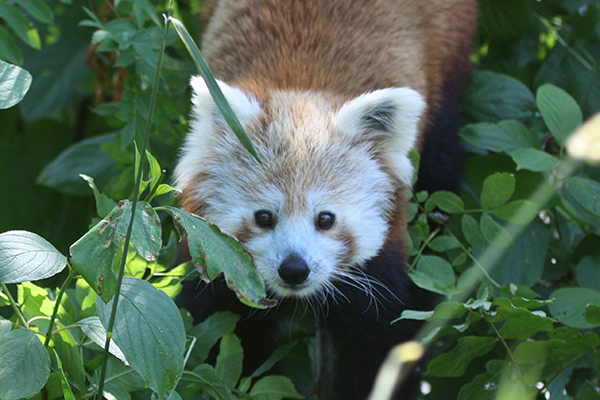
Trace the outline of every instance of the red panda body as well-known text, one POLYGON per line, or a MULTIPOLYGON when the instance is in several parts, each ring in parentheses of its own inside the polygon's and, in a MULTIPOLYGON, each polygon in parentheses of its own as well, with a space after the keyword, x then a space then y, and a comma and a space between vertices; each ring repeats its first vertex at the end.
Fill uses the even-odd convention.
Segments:
MULTIPOLYGON (((460 94, 469 73, 468 57, 476 19, 476 0, 435 0, 422 2, 403 0, 221 0, 215 7, 203 40, 202 51, 224 93, 255 146, 264 166, 257 164, 239 144, 219 114, 201 78, 191 79, 194 92, 191 131, 184 145, 176 173, 184 208, 204 217, 237 237, 252 255, 271 295, 288 304, 300 299, 318 307, 316 322, 321 360, 318 389, 319 399, 365 399, 370 390, 377 370, 391 346, 410 339, 419 327, 412 322, 391 323, 405 308, 420 309, 426 304, 404 271, 406 230, 404 193, 413 173, 406 154, 413 148, 422 153, 417 189, 457 189, 461 167, 458 134, 460 94)), ((198 323, 215 311, 229 309, 243 314, 237 333, 242 338, 248 372, 265 360, 276 344, 269 340, 276 312, 256 316, 238 302, 221 281, 191 298, 187 305, 198 323)), ((417 391, 415 377, 397 395, 406 399, 417 391)))

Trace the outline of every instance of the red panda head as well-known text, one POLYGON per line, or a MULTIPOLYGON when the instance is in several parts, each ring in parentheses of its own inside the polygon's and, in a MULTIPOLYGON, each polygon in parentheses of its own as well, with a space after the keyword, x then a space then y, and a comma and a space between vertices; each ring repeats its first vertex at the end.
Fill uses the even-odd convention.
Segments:
POLYGON ((306 298, 314 295, 335 294, 335 282, 339 279, 351 279, 365 262, 379 253, 386 239, 395 210, 396 194, 399 187, 409 185, 413 171, 407 155, 416 141, 418 120, 425 106, 423 99, 417 92, 407 88, 391 88, 374 91, 347 101, 324 94, 302 91, 273 91, 259 100, 252 94, 219 82, 220 87, 253 143, 263 164, 259 164, 242 146, 226 124, 210 95, 202 78, 196 77, 190 82, 194 91, 191 130, 183 147, 181 158, 176 169, 176 182, 183 191, 183 205, 188 211, 195 212, 238 238, 253 257, 258 270, 270 291, 277 296, 306 298))

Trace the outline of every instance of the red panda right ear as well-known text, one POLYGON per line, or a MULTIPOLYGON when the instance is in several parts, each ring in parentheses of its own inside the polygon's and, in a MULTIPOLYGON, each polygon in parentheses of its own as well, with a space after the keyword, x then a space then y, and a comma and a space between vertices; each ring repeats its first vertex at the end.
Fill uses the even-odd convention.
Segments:
MULTIPOLYGON (((193 92, 192 101, 193 107, 192 111, 194 116, 204 122, 208 122, 209 117, 218 122, 225 122, 210 93, 203 77, 199 76, 193 76, 190 81, 193 92)), ((216 81, 229 104, 239 120, 243 124, 248 120, 260 113, 261 109, 259 102, 253 95, 231 86, 221 81, 216 81)))
MULTIPOLYGON (((190 130, 181 149, 181 155, 175 170, 176 185, 183 190, 193 187, 193 180, 204 167, 206 163, 211 157, 211 151, 214 147, 218 137, 224 134, 229 129, 222 115, 214 101, 208 89, 204 80, 201 76, 193 76, 190 83, 193 90, 190 130)), ((253 95, 244 92, 221 81, 216 81, 235 114, 243 125, 261 112, 260 104, 253 95)))

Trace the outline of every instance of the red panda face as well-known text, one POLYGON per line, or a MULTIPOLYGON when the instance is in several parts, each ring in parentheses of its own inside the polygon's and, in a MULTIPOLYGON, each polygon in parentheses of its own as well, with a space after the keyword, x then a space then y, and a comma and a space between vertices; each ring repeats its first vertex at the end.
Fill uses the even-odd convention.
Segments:
POLYGON ((307 92, 274 92, 261 104, 252 96, 223 84, 221 88, 244 126, 262 161, 262 166, 250 156, 220 117, 200 80, 193 80, 195 95, 194 121, 176 171, 177 182, 184 192, 184 206, 191 211, 199 211, 202 216, 238 238, 253 257, 258 270, 271 293, 277 296, 305 298, 317 295, 336 294, 335 282, 341 279, 361 280, 360 267, 379 252, 385 241, 395 204, 395 194, 399 185, 406 184, 412 173, 406 154, 414 144, 418 117, 424 106, 420 96, 410 89, 387 89, 364 95, 345 103, 307 92))

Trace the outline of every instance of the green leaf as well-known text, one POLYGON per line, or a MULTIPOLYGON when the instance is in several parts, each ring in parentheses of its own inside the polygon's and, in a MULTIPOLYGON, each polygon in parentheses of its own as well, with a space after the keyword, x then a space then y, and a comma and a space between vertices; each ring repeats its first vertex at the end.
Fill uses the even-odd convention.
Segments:
POLYGON ((451 192, 447 191, 438 191, 431 195, 428 201, 433 203, 443 211, 451 214, 456 213, 464 212, 464 203, 462 199, 455 194, 451 192))
POLYGON ((215 371, 220 380, 224 382, 228 387, 234 389, 236 386, 241 376, 242 372, 243 349, 242 348, 241 342, 233 332, 228 332, 221 338, 220 348, 215 367, 215 371))
POLYGON ((546 361, 549 357, 549 354, 556 348, 560 347, 563 343, 561 340, 545 340, 543 341, 524 341, 517 346, 513 353, 516 361, 521 364, 526 364, 542 362, 546 361))
POLYGON ((584 287, 595 290, 600 292, 600 257, 593 255, 589 255, 584 257, 577 263, 576 270, 577 283, 578 283, 580 287, 584 287))
POLYGON ((600 183, 590 179, 579 177, 571 177, 566 180, 565 186, 568 192, 576 204, 595 217, 600 219, 600 202, 597 201, 600 197, 600 183))
POLYGON ((41 49, 41 43, 38 32, 33 26, 33 24, 13 5, 7 2, 0 2, 0 16, 19 38, 20 39, 29 46, 37 50, 41 49))
POLYGON ((419 260, 415 269, 408 274, 415 284, 420 287, 444 295, 450 295, 453 290, 453 286, 455 282, 455 276, 452 266, 444 259, 438 256, 424 255, 419 260))
POLYGON ((536 96, 536 103, 548 128, 560 146, 564 147, 567 137, 577 129, 581 125, 583 118, 582 111, 577 103, 567 92, 560 88, 551 84, 544 84, 538 88, 536 96))
POLYGON ((448 352, 440 355, 430 362, 426 375, 440 377, 459 377, 463 375, 468 367, 472 360, 488 353, 493 349, 496 343, 496 339, 489 337, 467 336, 458 339, 458 345, 448 352))
POLYGON ((600 400, 600 395, 598 392, 597 388, 595 386, 588 382, 578 392, 575 398, 575 400, 600 400))
MULTIPOLYGON (((159 398, 163 398, 167 391, 175 385, 183 371, 185 346, 186 340, 183 322, 178 310, 173 301, 163 292, 155 288, 146 281, 130 277, 124 277, 121 289, 121 295, 116 314, 112 338, 123 352, 131 367, 138 371, 151 389, 157 394, 159 398)), ((99 317, 105 328, 108 324, 112 308, 112 300, 107 305, 98 297, 96 303, 99 317)))
POLYGON ((486 363, 486 372, 478 375, 469 383, 461 387, 458 397, 458 400, 496 400, 497 391, 503 375, 510 370, 510 363, 500 360, 491 360, 486 363))
POLYGON ((221 382, 212 366, 208 364, 202 364, 194 369, 194 375, 199 378, 199 383, 206 393, 205 397, 221 400, 235 400, 238 398, 233 395, 228 387, 221 382))
POLYGON ((588 304, 585 309, 584 316, 585 320, 591 324, 598 325, 600 325, 600 305, 592 304, 588 304))
POLYGON ((523 148, 541 148, 539 141, 536 135, 521 122, 512 120, 503 120, 496 124, 485 122, 467 125, 460 130, 461 137, 468 142, 480 148, 496 152, 504 152, 509 154, 518 149, 523 148))
POLYGON ((242 247, 238 241, 220 231, 218 227, 196 216, 174 207, 161 208, 169 213, 177 223, 185 232, 192 261, 210 280, 214 279, 223 271, 228 287, 234 290, 239 299, 246 304, 261 308, 273 306, 273 301, 267 299, 263 280, 256 270, 251 257, 242 247))
POLYGON ((59 370, 61 380, 63 391, 63 393, 65 400, 76 400, 76 399, 72 391, 64 371, 62 365, 60 358, 56 352, 55 350, 54 353, 57 363, 59 370))
POLYGON ((112 177, 116 175, 114 169, 115 165, 115 161, 103 153, 101 149, 102 144, 113 143, 116 141, 116 134, 112 133, 93 137, 80 141, 60 153, 58 157, 44 167, 37 179, 37 183, 57 190, 64 194, 82 196, 89 196, 89 190, 88 185, 81 179, 81 175, 91 176, 97 182, 100 187, 106 185, 112 177))
POLYGON ((530 224, 537 215, 538 210, 536 204, 527 200, 517 200, 496 208, 489 210, 490 213, 506 221, 522 225, 530 224))
POLYGON ((475 219, 475 218, 468 214, 464 214, 461 219, 461 225, 463 233, 466 239, 473 247, 482 248, 485 246, 484 238, 483 233, 478 222, 475 219))
MULTIPOLYGON (((1 317, 0 318, 0 337, 10 332, 12 328, 12 324, 7 320, 1 317)), ((0 304, 5 305, 1 303, 0 303, 0 304)))
POLYGON ((23 398, 29 398, 40 391, 47 382, 50 372, 50 359, 46 350, 33 331, 26 329, 16 329, 0 337, 0 397, 4 400, 17 400, 23 398))
POLYGON ((239 315, 228 312, 218 312, 213 314, 201 323, 195 326, 189 333, 191 336, 195 336, 197 340, 196 344, 191 354, 189 364, 196 365, 203 363, 206 359, 211 349, 217 342, 217 341, 227 333, 233 331, 239 319, 239 315))
POLYGON ((67 265, 67 259, 53 246, 43 238, 31 232, 23 231, 11 231, 0 234, 0 283, 18 283, 28 281, 33 281, 47 278, 55 275, 62 271, 67 265))
POLYGON ((555 317, 564 325, 579 329, 592 329, 600 326, 600 323, 591 323, 587 321, 584 316, 586 308, 589 304, 600 305, 600 292, 585 288, 574 288, 561 288, 554 291, 549 297, 555 299, 554 303, 549 306, 550 313, 555 317))
MULTIPOLYGON (((106 330, 98 317, 92 316, 79 321, 77 324, 82 330, 84 334, 100 347, 104 348, 106 341, 106 330)), ((127 365, 129 364, 122 351, 116 344, 112 338, 109 348, 109 352, 127 365)))
POLYGON ((515 190, 516 180, 513 174, 505 173, 497 173, 490 175, 484 182, 481 197, 481 201, 484 209, 487 210, 503 205, 511 198, 515 190))
POLYGON ((428 243, 428 247, 433 250, 437 252, 444 252, 453 249, 459 248, 461 245, 454 237, 448 236, 438 236, 428 243))
MULTIPOLYGON (((106 301, 110 300, 116 288, 116 275, 113 269, 113 264, 117 256, 117 251, 121 246, 121 242, 126 236, 131 217, 132 203, 128 201, 122 203, 74 244, 70 247, 71 259, 71 264, 84 278, 93 289, 106 301)), ((153 208, 149 204, 142 202, 137 202, 138 209, 133 224, 131 242, 141 257, 150 262, 156 262, 162 243, 160 220, 153 208)))
POLYGON ((10 64, 0 60, 0 109, 7 109, 19 103, 28 91, 32 81, 31 73, 15 65, 10 64))
POLYGON ((515 307, 510 300, 503 298, 498 298, 491 304, 496 307, 497 314, 494 318, 494 321, 498 321, 505 320, 505 321, 499 332, 504 339, 516 339, 525 340, 530 338, 535 334, 542 331, 547 332, 552 330, 554 319, 540 315, 525 308, 515 307))
POLYGON ((25 9, 32 17, 41 22, 45 24, 52 24, 54 21, 54 16, 52 11, 45 1, 41 0, 19 0, 19 5, 25 9))
POLYGON ((96 186, 93 178, 89 176, 81 174, 80 177, 87 182, 89 186, 93 192, 96 204, 96 210, 99 217, 102 218, 106 217, 117 205, 117 203, 105 195, 99 192, 98 188, 96 186))
POLYGON ((530 90, 522 83, 516 79, 506 75, 488 71, 476 71, 473 75, 471 83, 465 93, 465 99, 463 109, 463 114, 469 119, 474 122, 493 122, 504 119, 514 119, 521 120, 531 118, 534 111, 534 97, 530 90))
POLYGON ((511 245, 512 239, 510 235, 507 230, 498 223, 487 213, 483 213, 483 214, 480 220, 480 226, 484 236, 488 242, 507 247, 511 245))
POLYGON ((495 268, 490 271, 490 275, 501 285, 508 285, 512 283, 531 287, 537 283, 542 277, 544 270, 550 242, 550 231, 546 225, 540 220, 535 220, 524 228, 524 230, 514 242, 512 246, 507 249, 496 249, 503 252, 503 255, 497 263, 495 268))
POLYGON ((4 60, 12 64, 19 65, 23 65, 23 57, 15 41, 6 29, 0 24, 0 60, 4 60))
POLYGON ((534 27, 535 17, 531 5, 527 0, 505 0, 501 1, 489 0, 481 0, 480 5, 481 22, 480 26, 485 34, 495 41, 502 42, 507 42, 516 40, 526 35, 534 27))
POLYGON ((519 149, 512 153, 512 157, 517 166, 517 170, 521 170, 524 169, 536 172, 546 172, 554 169, 559 165, 560 161, 554 156, 544 151, 530 148, 525 149, 519 149))
POLYGON ((260 163, 260 160, 254 148, 243 127, 235 115, 225 98, 214 77, 194 41, 180 21, 171 17, 170 21, 174 26, 189 52, 196 66, 201 73, 212 96, 217 106, 221 112, 227 123, 240 141, 246 150, 260 163))
POLYGON ((250 395, 257 400, 280 400, 284 398, 291 399, 303 399, 304 397, 297 392, 292 381, 288 377, 272 375, 263 378, 256 382, 250 391, 250 395))
POLYGON ((550 338, 558 340, 562 342, 560 349, 570 355, 579 355, 590 352, 600 344, 600 338, 593 332, 589 332, 582 334, 578 331, 574 329, 564 327, 560 327, 549 333, 550 338))

